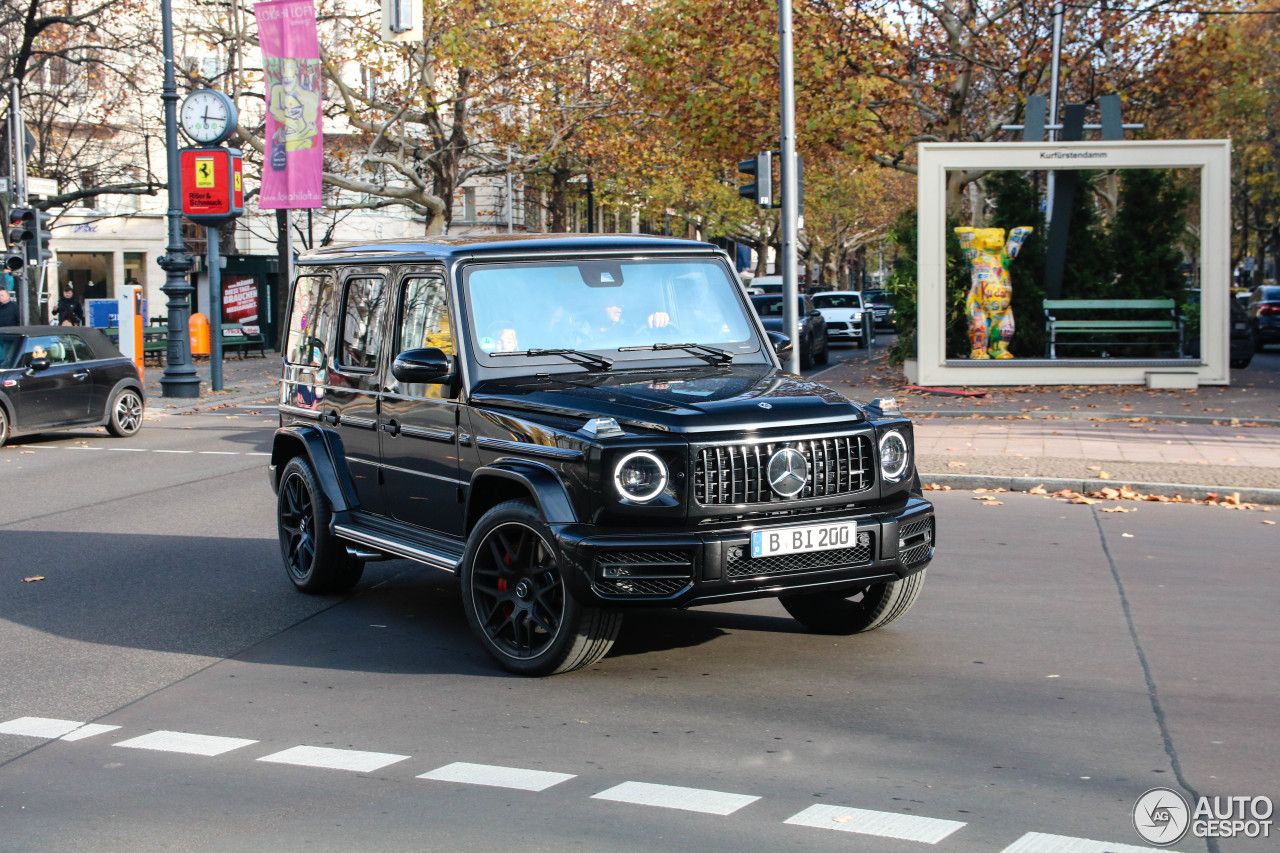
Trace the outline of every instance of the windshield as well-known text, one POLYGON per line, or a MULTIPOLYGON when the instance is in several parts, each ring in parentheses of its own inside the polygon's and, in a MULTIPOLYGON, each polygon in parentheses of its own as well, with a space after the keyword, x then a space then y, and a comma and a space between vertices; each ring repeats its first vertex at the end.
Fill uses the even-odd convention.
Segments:
POLYGON ((812 299, 815 307, 821 309, 828 308, 835 308, 842 309, 863 307, 860 295, 855 293, 833 293, 814 295, 812 299))
POLYGON ((17 336, 0 335, 0 369, 10 368, 16 365, 16 359, 20 349, 21 338, 17 336))
POLYGON ((560 349, 607 351, 665 343, 706 343, 735 352, 755 350, 758 346, 738 295, 739 288, 722 265, 712 260, 672 259, 641 260, 573 261, 477 265, 467 269, 463 285, 470 316, 469 330, 478 355, 560 349))
POLYGON ((888 291, 865 291, 864 298, 867 303, 878 305, 892 305, 892 298, 888 291))

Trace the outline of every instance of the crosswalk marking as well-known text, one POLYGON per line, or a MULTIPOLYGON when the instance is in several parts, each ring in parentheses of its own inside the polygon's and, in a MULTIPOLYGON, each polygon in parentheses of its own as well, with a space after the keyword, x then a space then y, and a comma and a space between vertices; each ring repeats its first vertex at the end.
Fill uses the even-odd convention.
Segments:
POLYGON ((80 728, 84 724, 80 722, 57 719, 34 717, 24 717, 0 723, 0 734, 20 735, 50 739, 60 738, 80 728))
POLYGON ((786 820, 787 824, 849 832, 933 844, 937 843, 966 825, 962 822, 895 813, 818 804, 810 807, 786 820))
POLYGON ((1003 853, 1158 853, 1157 848, 1137 846, 1041 833, 1033 832, 1024 835, 1011 845, 1005 848, 1003 853))
POLYGON ((194 734, 170 731, 158 731, 116 743, 114 746, 207 756, 216 756, 258 742, 254 740, 194 734))
POLYGON ((359 772, 371 772, 409 758, 411 756, 382 753, 308 746, 298 746, 257 759, 258 761, 320 768, 344 770, 359 772))
POLYGON ((59 739, 66 741, 76 741, 107 732, 118 730, 121 726, 98 724, 85 724, 63 736, 59 739))
POLYGON ((537 792, 576 777, 572 774, 460 762, 456 762, 415 777, 421 779, 508 788, 537 792))
POLYGON ((683 787, 636 782, 626 782, 596 794, 592 798, 640 805, 644 805, 721 815, 728 815, 761 798, 754 796, 683 787))

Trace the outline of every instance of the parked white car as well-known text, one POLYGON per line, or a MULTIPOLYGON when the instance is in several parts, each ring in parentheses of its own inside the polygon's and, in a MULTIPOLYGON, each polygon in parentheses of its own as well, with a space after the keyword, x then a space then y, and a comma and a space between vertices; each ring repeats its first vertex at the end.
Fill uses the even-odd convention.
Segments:
POLYGON ((823 316, 827 326, 829 340, 833 343, 846 342, 857 343, 859 347, 869 349, 875 342, 875 325, 872 313, 864 306, 861 293, 854 291, 837 291, 814 294, 812 298, 813 303, 823 316))

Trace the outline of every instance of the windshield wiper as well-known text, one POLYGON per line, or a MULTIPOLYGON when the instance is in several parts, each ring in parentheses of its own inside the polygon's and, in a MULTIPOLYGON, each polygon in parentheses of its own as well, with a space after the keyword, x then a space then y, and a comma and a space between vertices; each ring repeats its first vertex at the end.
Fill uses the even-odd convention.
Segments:
POLYGON ((626 347, 619 348, 619 352, 643 351, 650 350, 655 351, 680 349, 705 358, 711 363, 720 364, 732 361, 734 355, 730 352, 719 348, 697 343, 659 343, 651 345, 626 347))
POLYGON ((547 348, 545 349, 531 349, 523 351, 499 352, 490 353, 490 357, 525 356, 534 357, 554 355, 559 355, 607 370, 613 366, 613 359, 588 352, 575 349, 563 348, 547 348))

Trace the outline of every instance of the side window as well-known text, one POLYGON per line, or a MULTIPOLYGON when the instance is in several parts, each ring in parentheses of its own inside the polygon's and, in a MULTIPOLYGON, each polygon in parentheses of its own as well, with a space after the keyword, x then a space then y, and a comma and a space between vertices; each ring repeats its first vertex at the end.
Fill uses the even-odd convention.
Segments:
POLYGON ((416 278, 408 278, 402 285, 401 317, 397 343, 398 351, 426 347, 439 348, 449 355, 454 355, 454 346, 444 283, 440 278, 416 278))
POLYGON ((326 273, 300 275, 296 280, 285 351, 286 360, 292 364, 323 368, 327 366, 328 343, 332 341, 337 312, 334 302, 334 284, 332 274, 326 273))
POLYGON ((385 280, 379 278, 352 278, 347 281, 344 294, 341 322, 339 367, 362 370, 376 369, 381 348, 381 326, 385 301, 385 280))
POLYGON ((21 359, 21 365, 25 367, 30 365, 32 360, 36 358, 47 358, 53 364, 65 363, 76 359, 61 342, 61 336, 38 336, 27 339, 21 359))
POLYGON ((86 361, 93 360, 95 357, 93 352, 84 340, 78 336, 72 335, 61 336, 64 342, 68 343, 72 350, 77 361, 86 361))

